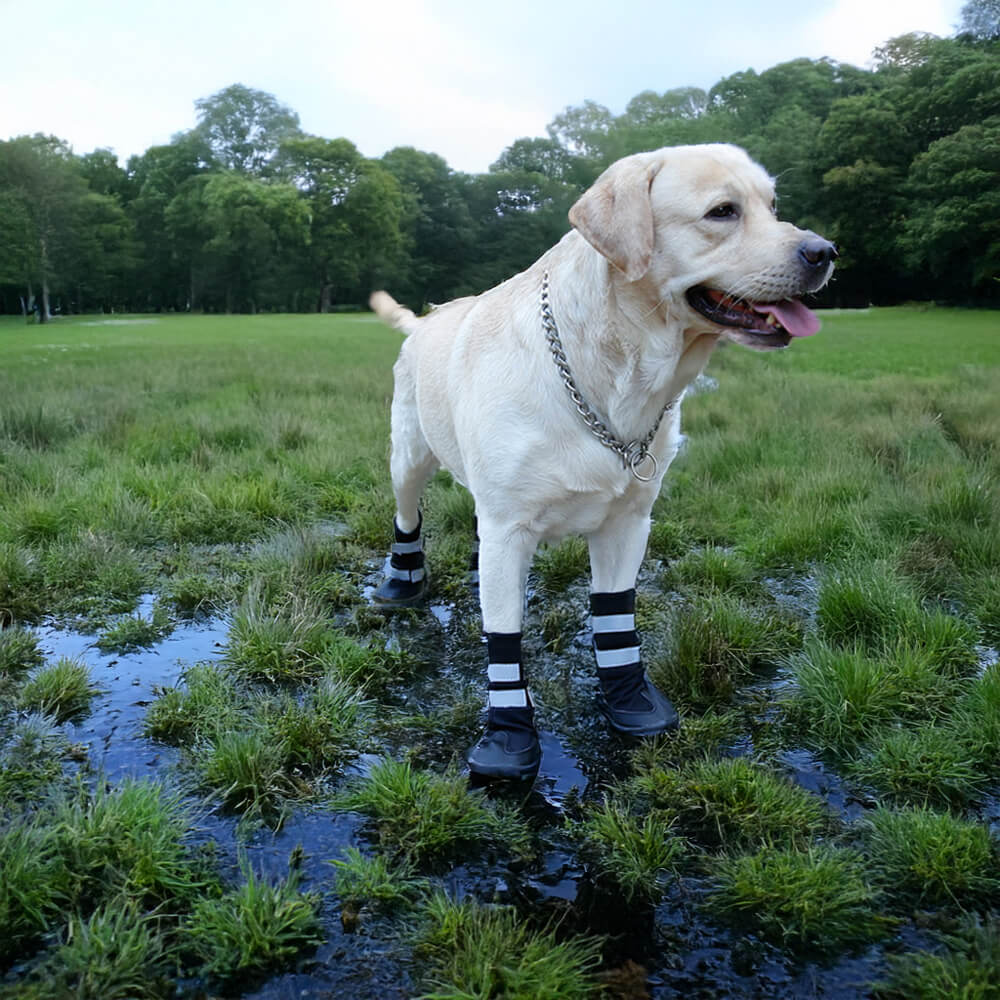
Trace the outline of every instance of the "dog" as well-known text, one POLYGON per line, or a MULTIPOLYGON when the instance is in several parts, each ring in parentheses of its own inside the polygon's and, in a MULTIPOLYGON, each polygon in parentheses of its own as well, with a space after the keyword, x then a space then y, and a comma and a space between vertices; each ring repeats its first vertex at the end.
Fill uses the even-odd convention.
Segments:
POLYGON ((622 158, 605 170, 569 211, 570 231, 529 268, 482 294, 450 301, 420 319, 382 291, 372 294, 371 306, 380 318, 407 335, 394 368, 390 468, 396 504, 394 539, 384 580, 372 599, 385 608, 418 603, 426 589, 419 500, 429 477, 442 466, 474 496, 479 544, 479 594, 488 650, 488 710, 486 730, 467 756, 471 773, 490 779, 525 779, 536 774, 541 757, 521 655, 521 629, 526 579, 537 544, 579 533, 588 541, 592 576, 590 602, 602 708, 613 728, 634 736, 649 736, 677 726, 677 713, 644 673, 634 618, 635 580, 646 550, 652 506, 680 443, 681 398, 724 338, 756 350, 776 350, 819 329, 819 320, 798 298, 818 290, 829 280, 837 253, 833 243, 776 217, 773 179, 741 149, 726 143, 665 148, 622 158))

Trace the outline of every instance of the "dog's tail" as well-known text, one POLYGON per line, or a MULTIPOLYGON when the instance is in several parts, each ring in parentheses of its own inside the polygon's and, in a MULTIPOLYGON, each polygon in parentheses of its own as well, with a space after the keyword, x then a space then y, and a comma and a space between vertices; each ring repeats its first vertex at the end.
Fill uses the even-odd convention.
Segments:
POLYGON ((406 334, 412 333, 416 327, 417 318, 411 310, 399 304, 386 291, 376 291, 370 296, 369 305, 381 320, 406 334))

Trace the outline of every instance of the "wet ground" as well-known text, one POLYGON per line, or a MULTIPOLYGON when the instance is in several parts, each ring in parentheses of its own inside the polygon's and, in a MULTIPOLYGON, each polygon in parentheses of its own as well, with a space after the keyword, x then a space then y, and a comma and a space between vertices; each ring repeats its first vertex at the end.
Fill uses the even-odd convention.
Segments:
MULTIPOLYGON (((704 880, 687 876, 676 882, 658 908, 624 905, 620 892, 596 879, 565 832, 565 815, 588 797, 597 797, 608 780, 628 773, 628 750, 601 723, 592 707, 594 683, 585 614, 585 589, 579 584, 565 598, 580 608, 579 629, 557 654, 546 649, 540 635, 541 598, 530 599, 526 624, 526 658, 548 702, 540 708, 543 760, 534 784, 492 791, 517 803, 538 831, 544 848, 535 863, 523 869, 480 856, 434 874, 453 895, 508 902, 558 920, 567 930, 608 935, 607 958, 627 982, 616 995, 628 997, 862 998, 886 968, 881 946, 826 962, 797 961, 733 927, 721 927, 707 918, 698 902, 707 890, 704 880)), ((302 889, 322 891, 326 942, 294 972, 272 979, 247 996, 265 1000, 305 997, 380 1000, 413 996, 418 990, 405 933, 381 918, 345 928, 332 886, 331 859, 340 857, 347 846, 367 846, 365 818, 310 805, 294 809, 278 832, 260 827, 241 840, 237 817, 197 801, 197 840, 214 841, 223 873, 238 879, 240 854, 245 854, 255 871, 281 877, 301 852, 302 889)), ((224 619, 209 618, 181 624, 151 649, 125 654, 101 654, 92 637, 51 627, 38 630, 47 657, 78 656, 87 662, 102 690, 85 721, 66 727, 70 741, 85 747, 89 768, 115 782, 125 775, 176 778, 180 752, 142 736, 144 711, 162 687, 178 685, 187 666, 221 657, 228 632, 224 619)), ((469 619, 476 611, 472 600, 458 605, 438 601, 427 611, 385 624, 386 641, 421 650, 431 664, 405 695, 406 709, 433 713, 444 691, 480 683, 483 650, 469 619)), ((866 806, 820 759, 805 749, 788 749, 776 758, 791 778, 826 801, 847 823, 864 813, 866 806)), ((767 704, 786 681, 777 676, 761 680, 751 693, 758 704, 767 704)), ((773 588, 801 613, 807 587, 785 584, 773 588)), ((433 763, 446 764, 465 747, 423 747, 433 763)), ((897 941, 926 945, 923 935, 909 927, 897 941)), ((733 755, 753 752, 746 738, 728 749, 733 755)), ((368 755, 351 769, 363 772, 376 758, 368 755)), ((1000 807, 992 800, 986 809, 995 824, 1000 807)), ((150 596, 137 610, 148 615, 153 602, 150 596)))

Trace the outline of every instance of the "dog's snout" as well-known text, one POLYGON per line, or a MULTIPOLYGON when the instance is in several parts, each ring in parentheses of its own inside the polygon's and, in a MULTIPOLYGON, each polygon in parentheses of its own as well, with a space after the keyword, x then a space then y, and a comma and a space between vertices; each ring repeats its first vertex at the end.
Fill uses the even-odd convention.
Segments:
POLYGON ((808 268, 815 270, 825 268, 839 256, 834 244, 816 235, 811 235, 802 242, 799 247, 799 256, 808 268))

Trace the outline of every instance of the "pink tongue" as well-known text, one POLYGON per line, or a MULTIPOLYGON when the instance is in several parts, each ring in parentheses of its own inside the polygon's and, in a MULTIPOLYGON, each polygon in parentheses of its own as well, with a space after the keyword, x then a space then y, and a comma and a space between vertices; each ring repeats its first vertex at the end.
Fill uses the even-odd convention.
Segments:
POLYGON ((777 303, 753 304, 754 310, 761 313, 773 315, 785 330, 793 337, 802 337, 814 334, 820 329, 820 321, 817 315, 797 300, 785 300, 777 303))

